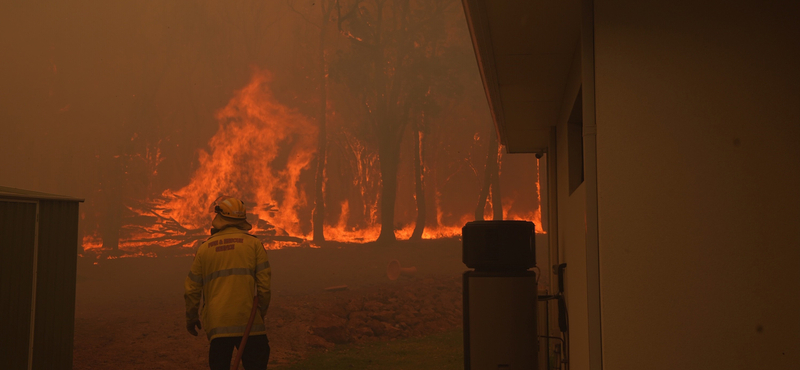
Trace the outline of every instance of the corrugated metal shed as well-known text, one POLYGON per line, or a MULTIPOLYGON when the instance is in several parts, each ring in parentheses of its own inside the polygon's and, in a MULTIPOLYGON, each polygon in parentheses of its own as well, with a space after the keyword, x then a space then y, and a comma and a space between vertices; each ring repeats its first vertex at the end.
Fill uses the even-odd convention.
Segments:
POLYGON ((0 238, 4 256, 0 260, 0 315, 3 319, 7 332, 0 336, 0 361, 5 369, 71 369, 72 365, 79 210, 81 199, 5 187, 0 187, 0 238))

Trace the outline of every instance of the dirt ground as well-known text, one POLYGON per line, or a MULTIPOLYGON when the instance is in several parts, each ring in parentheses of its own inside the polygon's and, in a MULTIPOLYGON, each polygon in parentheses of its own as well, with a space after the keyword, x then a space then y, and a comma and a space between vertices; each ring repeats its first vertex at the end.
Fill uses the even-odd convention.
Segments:
MULTIPOLYGON (((369 244, 359 245, 332 244, 321 248, 300 247, 269 251, 273 275, 273 293, 267 324, 271 348, 271 367, 289 364, 339 344, 427 335, 461 326, 461 290, 460 275, 466 268, 461 261, 460 240, 437 240, 414 243, 402 242, 390 246, 369 244), (386 275, 386 266, 391 259, 398 259, 403 266, 416 266, 417 274, 390 282, 386 275), (326 287, 347 285, 347 290, 325 291, 326 287)), ((203 333, 196 338, 186 332, 184 325, 183 283, 192 261, 192 257, 140 257, 99 261, 84 258, 79 261, 77 286, 73 369, 207 369, 207 340, 203 333)))

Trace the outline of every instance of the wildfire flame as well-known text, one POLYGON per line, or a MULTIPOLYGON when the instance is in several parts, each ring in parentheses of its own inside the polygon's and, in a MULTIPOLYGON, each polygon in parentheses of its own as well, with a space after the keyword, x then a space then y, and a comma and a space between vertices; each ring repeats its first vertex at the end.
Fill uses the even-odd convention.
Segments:
MULTIPOLYGON (((311 212, 306 184, 300 177, 309 172, 317 151, 317 126, 311 119, 277 101, 269 88, 272 78, 268 72, 255 69, 251 82, 235 93, 227 105, 215 114, 220 126, 210 141, 207 149, 198 151, 198 165, 186 186, 176 190, 166 190, 146 200, 126 206, 130 216, 120 235, 119 247, 128 253, 107 258, 155 256, 155 252, 142 250, 151 247, 191 247, 208 236, 207 230, 214 215, 208 208, 222 196, 233 196, 244 200, 248 211, 248 220, 254 227, 251 233, 277 243, 267 247, 282 248, 281 241, 300 242, 311 239, 310 220, 304 215, 311 212)), ((328 212, 339 217, 323 227, 326 240, 345 242, 373 242, 380 233, 377 190, 380 179, 377 172, 377 158, 363 142, 352 135, 343 134, 341 143, 348 153, 353 176, 348 186, 355 191, 355 195, 327 207, 328 212)), ((437 189, 434 193, 435 222, 424 229, 423 240, 460 236, 462 226, 471 220, 472 214, 456 215, 445 212, 442 206, 442 195, 437 189), (445 224, 445 214, 450 223, 445 224)), ((541 209, 519 211, 514 208, 514 200, 503 198, 503 219, 531 220, 537 224, 537 232, 541 232, 541 209)), ((159 149, 147 147, 147 152, 138 157, 148 165, 153 176, 157 175, 157 167, 164 159, 159 149)), ((84 250, 101 250, 103 243, 100 235, 95 231, 84 236, 82 242, 84 250)), ((413 234, 414 222, 396 227, 395 234, 400 239, 407 239, 413 234)), ((536 189, 538 196, 539 186, 537 174, 536 189)), ((490 208, 485 215, 491 216, 490 208)))
POLYGON ((199 166, 188 185, 176 191, 167 191, 162 195, 169 200, 164 206, 172 218, 185 227, 196 229, 206 227, 211 219, 207 207, 223 194, 250 201, 259 206, 248 210, 260 220, 265 220, 295 235, 302 235, 297 214, 298 207, 306 205, 305 191, 299 183, 300 172, 308 168, 316 150, 316 127, 304 116, 276 102, 268 87, 271 77, 266 71, 256 71, 252 80, 246 87, 236 93, 227 106, 216 114, 221 126, 209 143, 210 151, 199 151, 199 166), (277 163, 282 150, 289 150, 283 163, 277 163))

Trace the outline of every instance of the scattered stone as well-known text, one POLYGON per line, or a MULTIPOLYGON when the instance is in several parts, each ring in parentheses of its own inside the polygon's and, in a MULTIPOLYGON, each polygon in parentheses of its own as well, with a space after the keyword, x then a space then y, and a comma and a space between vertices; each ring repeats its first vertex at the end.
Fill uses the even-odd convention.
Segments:
POLYGON ((383 309, 384 305, 384 304, 374 300, 372 300, 364 303, 364 309, 368 311, 379 311, 383 309))
POLYGON ((364 337, 370 337, 374 336, 374 333, 370 327, 364 326, 366 327, 360 327, 353 330, 354 338, 355 336, 358 340, 364 337))
MULTIPOLYGON (((286 314, 300 316, 302 311, 314 318, 308 328, 308 345, 317 348, 329 348, 336 344, 377 340, 392 340, 403 337, 420 336, 427 335, 461 325, 462 321, 462 303, 460 279, 444 280, 425 279, 416 281, 404 286, 376 289, 362 295, 353 297, 352 292, 333 297, 329 300, 316 303, 306 309, 286 309, 286 314)), ((276 319, 275 323, 278 327, 288 325, 293 322, 276 319)))
POLYGON ((351 299, 346 306, 346 309, 348 312, 361 311, 364 305, 363 300, 359 298, 355 298, 357 299, 351 299))
POLYGON ((332 305, 327 309, 331 312, 330 313, 338 317, 345 319, 347 319, 349 315, 349 313, 344 302, 338 302, 332 305))
POLYGON ((414 315, 409 313, 403 312, 395 316, 395 320, 399 323, 406 323, 413 326, 415 321, 418 323, 420 321, 414 317, 414 315))
POLYGON ((324 339, 327 341, 338 344, 350 342, 350 337, 346 326, 347 320, 330 314, 324 315, 318 315, 310 329, 311 333, 324 339))
POLYGON ((307 339, 307 343, 310 347, 319 348, 332 349, 335 345, 335 344, 328 341, 323 338, 316 335, 308 335, 307 339))
POLYGON ((436 311, 440 313, 444 314, 455 311, 455 305, 450 301, 444 300, 444 299, 439 301, 436 307, 436 311))
POLYGON ((350 313, 348 323, 348 327, 362 327, 367 325, 370 320, 370 314, 364 311, 356 311, 350 313))
POLYGON ((380 321, 385 322, 393 322, 394 320, 395 312, 393 311, 379 311, 381 312, 374 313, 373 312, 372 317, 380 321))
POLYGON ((401 329, 397 327, 396 326, 386 322, 383 322, 385 335, 391 338, 396 338, 400 337, 403 333, 401 329))
POLYGON ((415 307, 409 304, 406 304, 402 306, 400 310, 403 312, 405 312, 411 314, 415 314, 419 312, 415 307))
POLYGON ((386 331, 385 327, 382 323, 378 321, 373 319, 368 324, 369 327, 373 332, 376 336, 382 336, 385 332, 386 331))

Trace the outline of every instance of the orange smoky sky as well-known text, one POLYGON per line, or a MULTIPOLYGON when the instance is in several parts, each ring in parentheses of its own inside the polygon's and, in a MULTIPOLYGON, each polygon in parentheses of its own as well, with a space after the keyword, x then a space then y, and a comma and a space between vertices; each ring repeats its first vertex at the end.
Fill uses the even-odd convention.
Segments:
MULTIPOLYGON (((207 203, 223 193, 248 198, 258 219, 272 224, 285 233, 303 238, 310 238, 317 154, 316 148, 322 78, 327 84, 326 215, 326 234, 331 238, 366 240, 377 236, 381 179, 378 169, 376 138, 367 125, 371 109, 342 77, 359 69, 343 62, 357 50, 350 33, 337 29, 336 21, 328 22, 326 43, 320 48, 321 13, 316 2, 277 2, 175 1, 92 1, 45 3, 12 1, 0 4, 0 84, 0 121, 3 137, 0 185, 76 196, 87 199, 81 207, 81 230, 85 244, 100 247, 104 241, 143 238, 142 233, 164 232, 146 207, 155 207, 187 229, 207 228, 207 203), (322 70, 320 49, 328 64, 322 70), (350 70, 334 69, 337 62, 350 70)), ((460 2, 441 1, 442 6, 440 54, 421 49, 421 56, 440 58, 449 79, 422 92, 438 105, 427 111, 422 143, 428 237, 456 234, 460 225, 474 217, 493 129, 460 2)), ((537 168, 534 156, 502 156, 501 183, 505 216, 529 219, 538 217, 537 168)), ((413 127, 401 132, 395 221, 399 239, 409 237, 416 216, 413 127)))

